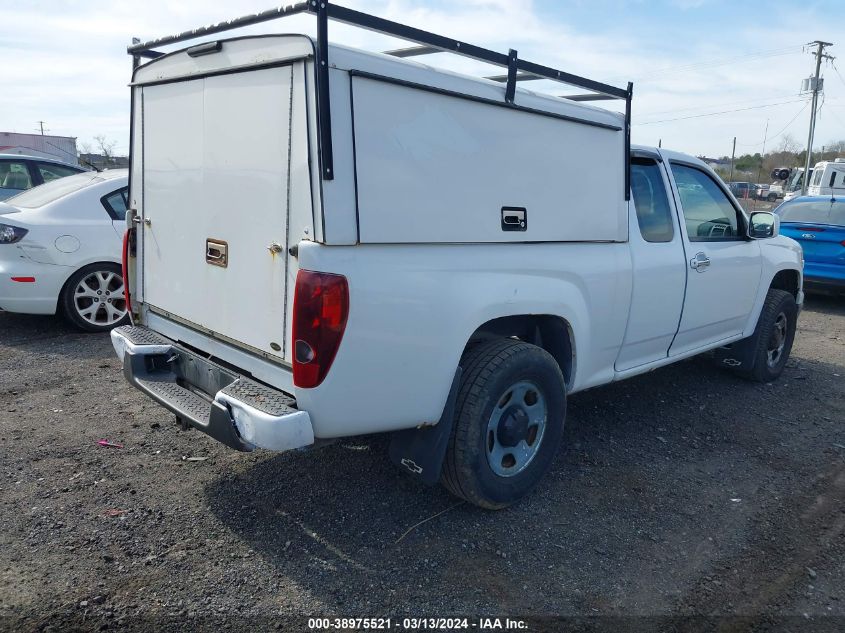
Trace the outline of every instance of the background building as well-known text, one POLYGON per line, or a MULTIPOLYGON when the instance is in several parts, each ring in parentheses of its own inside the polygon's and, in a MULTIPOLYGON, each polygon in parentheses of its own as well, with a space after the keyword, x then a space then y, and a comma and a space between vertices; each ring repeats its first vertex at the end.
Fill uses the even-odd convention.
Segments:
POLYGON ((22 154, 53 159, 74 165, 78 165, 76 138, 49 135, 16 133, 12 132, 0 132, 0 153, 22 154))

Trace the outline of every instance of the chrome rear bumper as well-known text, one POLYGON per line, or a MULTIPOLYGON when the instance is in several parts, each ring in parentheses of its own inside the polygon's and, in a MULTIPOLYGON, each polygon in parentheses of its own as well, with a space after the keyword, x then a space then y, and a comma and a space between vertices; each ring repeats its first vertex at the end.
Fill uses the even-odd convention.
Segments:
POLYGON ((134 386, 173 412, 185 423, 238 450, 251 451, 258 447, 279 452, 314 444, 313 430, 309 414, 296 408, 295 400, 282 392, 238 374, 191 351, 145 327, 139 326, 122 326, 112 330, 111 337, 117 356, 122 360, 125 378, 134 386))

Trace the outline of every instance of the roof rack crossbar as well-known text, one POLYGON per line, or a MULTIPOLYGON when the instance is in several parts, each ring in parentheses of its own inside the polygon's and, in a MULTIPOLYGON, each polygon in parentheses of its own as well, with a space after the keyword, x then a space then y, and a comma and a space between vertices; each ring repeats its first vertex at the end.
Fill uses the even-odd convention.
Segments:
POLYGON ((588 93, 584 94, 560 95, 560 97, 574 101, 582 102, 591 101, 610 100, 614 100, 617 98, 615 97, 601 94, 588 93))
MULTIPOLYGON (((134 42, 126 51, 133 56, 133 68, 138 68, 141 58, 155 58, 163 54, 153 48, 194 39, 302 13, 316 14, 318 24, 316 49, 317 81, 316 89, 319 125, 321 170, 323 179, 333 180, 333 169, 328 75, 329 71, 327 21, 332 20, 413 42, 419 46, 387 52, 395 57, 407 57, 444 51, 507 68, 508 72, 503 78, 490 77, 505 84, 505 102, 514 104, 516 81, 548 79, 588 90, 595 94, 595 99, 621 99, 626 101, 626 183, 628 179, 631 107, 632 85, 624 89, 521 59, 513 49, 505 54, 334 4, 327 0, 307 0, 288 5, 141 43, 134 42)), ((575 95, 576 100, 588 100, 586 95, 575 95)))
MULTIPOLYGON (((537 76, 527 73, 522 73, 518 72, 515 78, 516 81, 528 81, 541 80, 545 78, 537 76)), ((485 79, 503 83, 508 81, 510 75, 507 74, 486 76, 485 79)))
POLYGON ((151 50, 148 50, 137 53, 139 57, 150 59, 155 59, 164 55, 165 53, 159 51, 151 50))
POLYGON ((440 49, 430 46, 412 46, 414 47, 402 48, 388 51, 384 51, 384 54, 396 57, 403 58, 426 55, 444 52, 440 49))

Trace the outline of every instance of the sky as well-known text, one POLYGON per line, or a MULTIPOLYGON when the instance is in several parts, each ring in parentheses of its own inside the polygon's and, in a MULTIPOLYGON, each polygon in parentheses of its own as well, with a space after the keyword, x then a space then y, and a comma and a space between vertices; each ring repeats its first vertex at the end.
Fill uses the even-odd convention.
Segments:
MULTIPOLYGON (((734 136, 739 154, 775 149, 787 136, 806 146, 810 111, 808 96, 800 94, 801 79, 812 75, 815 61, 806 44, 818 39, 835 44, 827 51, 839 59, 821 64, 825 90, 816 130, 815 147, 845 138, 845 32, 842 0, 798 2, 774 0, 564 0, 338 0, 340 4, 503 52, 515 47, 522 58, 615 85, 634 81, 633 141, 711 157, 730 155, 734 136)), ((94 145, 95 135, 114 142, 119 155, 128 152, 130 58, 124 51, 133 36, 146 40, 271 8, 271 0, 0 0, 0 131, 33 133, 43 120, 48 134, 77 137, 79 146, 94 145)), ((329 24, 330 40, 378 52, 409 44, 343 25, 329 24)), ((238 33, 315 32, 311 16, 298 16, 245 29, 238 33)), ((442 53, 418 60, 475 75, 497 74, 503 71, 442 53)), ((559 94, 567 92, 551 82, 532 82, 524 87, 559 94)))

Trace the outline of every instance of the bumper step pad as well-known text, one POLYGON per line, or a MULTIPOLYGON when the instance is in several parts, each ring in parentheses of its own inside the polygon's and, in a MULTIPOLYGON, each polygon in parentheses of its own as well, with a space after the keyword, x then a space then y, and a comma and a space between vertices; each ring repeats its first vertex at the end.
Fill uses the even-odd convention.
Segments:
POLYGON ((291 413, 296 407, 295 400, 282 393, 246 378, 242 377, 223 389, 220 393, 242 402, 271 416, 281 416, 291 413))
POLYGON ((144 388, 148 393, 158 400, 170 403, 180 411, 186 413, 195 420, 209 420, 212 408, 211 401, 204 398, 198 394, 169 380, 162 380, 138 378, 137 382, 139 386, 144 388))
POLYGON ((136 345, 169 345, 173 342, 154 331, 147 328, 128 325, 124 325, 114 329, 119 335, 124 337, 130 342, 136 345))

